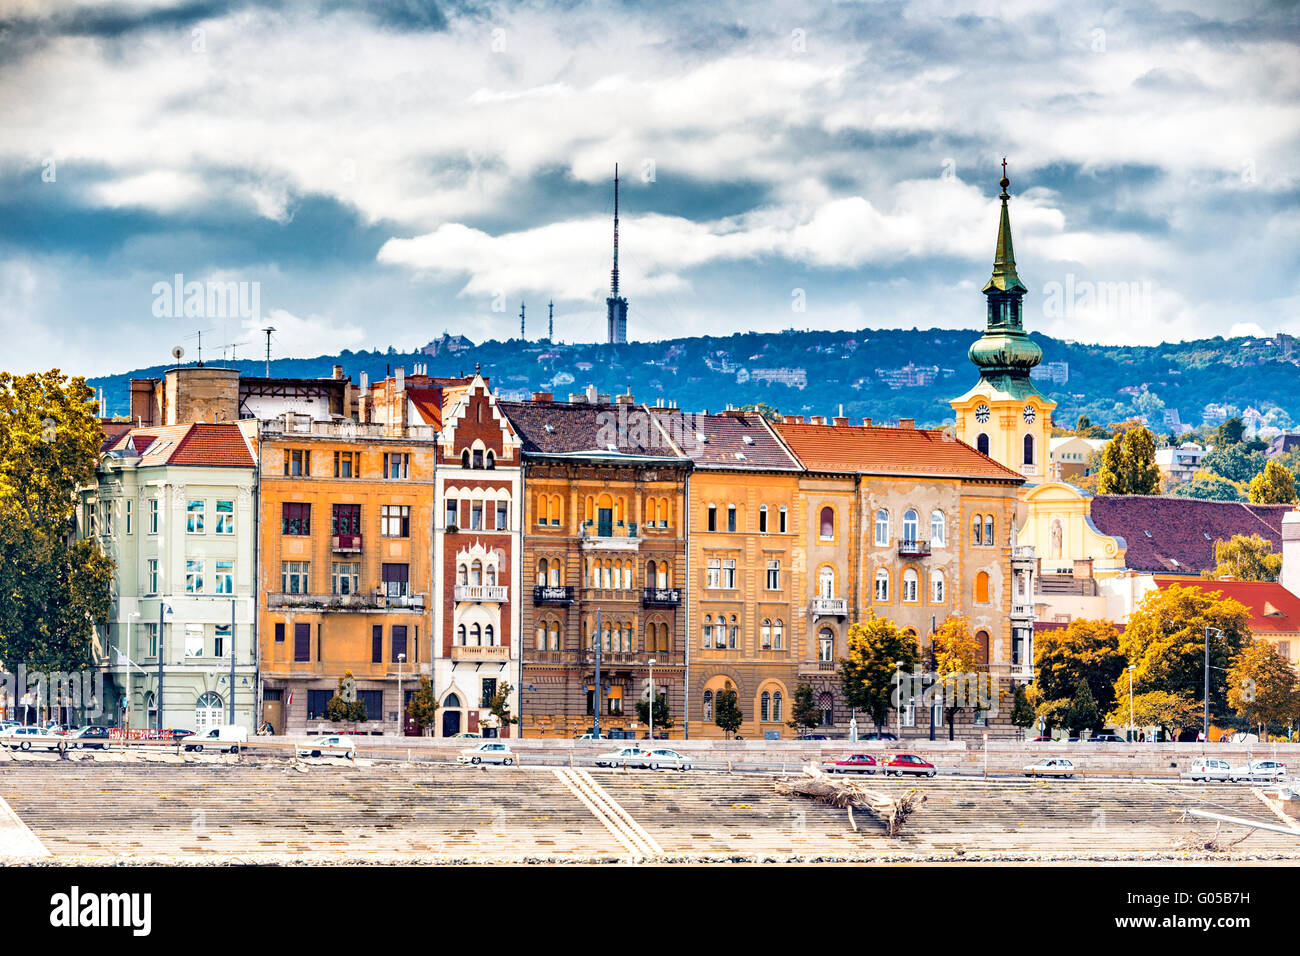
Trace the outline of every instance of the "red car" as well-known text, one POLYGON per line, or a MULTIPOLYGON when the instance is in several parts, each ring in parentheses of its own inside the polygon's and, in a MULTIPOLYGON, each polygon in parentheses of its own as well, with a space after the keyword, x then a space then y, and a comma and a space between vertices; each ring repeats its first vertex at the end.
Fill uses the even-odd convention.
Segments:
POLYGON ((870 774, 875 774, 878 761, 871 754, 854 754, 844 759, 831 762, 827 765, 827 772, 835 773, 864 772, 870 774))
POLYGON ((891 774, 901 776, 905 774, 933 777, 938 773, 934 765, 913 754, 896 754, 883 766, 886 777, 891 774))

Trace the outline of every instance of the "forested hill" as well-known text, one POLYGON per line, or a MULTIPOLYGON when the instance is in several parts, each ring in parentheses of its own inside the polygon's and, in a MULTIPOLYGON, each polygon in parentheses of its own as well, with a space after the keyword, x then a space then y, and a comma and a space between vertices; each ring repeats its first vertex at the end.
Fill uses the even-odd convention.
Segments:
MULTIPOLYGON (((638 401, 671 400, 691 412, 762 402, 792 414, 838 414, 882 420, 912 417, 929 427, 952 419, 947 401, 971 388, 977 377, 965 354, 978 331, 914 330, 796 331, 695 337, 616 346, 512 340, 487 342, 452 351, 445 337, 435 340, 437 354, 366 351, 272 361, 271 375, 289 377, 327 377, 336 363, 355 381, 363 371, 374 381, 391 369, 425 363, 432 375, 456 375, 480 366, 495 386, 511 394, 551 390, 560 401, 590 384, 611 395, 630 390, 638 401)), ((1164 432, 1164 410, 1176 410, 1185 429, 1199 425, 1206 406, 1227 406, 1231 415, 1253 406, 1266 416, 1266 423, 1285 428, 1300 418, 1300 348, 1292 355, 1291 339, 1220 338, 1146 347, 1081 345, 1034 334, 1045 355, 1040 371, 1057 375, 1036 379, 1041 390, 1057 402, 1056 422, 1071 425, 1081 413, 1100 424, 1143 414, 1164 432)), ((127 413, 129 378, 160 375, 167 366, 156 366, 90 380, 104 390, 110 415, 127 413)), ((245 375, 264 375, 263 361, 235 361, 245 375)))

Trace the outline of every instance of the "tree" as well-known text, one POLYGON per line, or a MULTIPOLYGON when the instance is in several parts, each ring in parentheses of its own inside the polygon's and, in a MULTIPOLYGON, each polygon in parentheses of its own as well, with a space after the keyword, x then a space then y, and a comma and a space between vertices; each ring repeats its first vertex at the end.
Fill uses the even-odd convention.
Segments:
POLYGON ((1081 683, 1087 683, 1099 709, 1105 713, 1115 700, 1114 685, 1127 664, 1119 648, 1119 633, 1113 622, 1095 619, 1075 618, 1064 628, 1045 631, 1036 636, 1034 659, 1037 689, 1044 703, 1072 699, 1081 683))
POLYGON ((1011 719, 1013 725, 1022 729, 1029 729, 1036 723, 1037 717, 1034 708, 1029 699, 1028 694, 1023 684, 1017 684, 1014 691, 1011 719))
POLYGON ((94 394, 82 378, 66 378, 57 370, 16 376, 0 371, 0 659, 11 672, 19 665, 42 671, 76 671, 88 663, 95 625, 107 622, 111 609, 114 566, 96 539, 69 536, 78 509, 78 489, 94 485, 103 435, 95 411, 94 394))
POLYGON ((724 731, 728 739, 738 731, 743 722, 743 714, 738 703, 738 696, 731 683, 727 682, 724 688, 715 695, 715 724, 724 731))
MULTIPOLYGON (((672 727, 673 721, 669 705, 665 694, 661 689, 655 694, 653 717, 653 724, 655 728, 662 728, 666 730, 672 727)), ((635 709, 638 722, 650 725, 651 707, 649 699, 643 699, 636 702, 635 709)))
MULTIPOLYGON (((1178 731, 1186 727, 1200 724, 1202 712, 1201 704, 1186 694, 1175 694, 1160 690, 1136 694, 1133 698, 1132 707, 1133 727, 1155 726, 1166 732, 1166 736, 1176 737, 1178 731)), ((1127 726, 1129 721, 1129 706, 1127 696, 1106 717, 1106 722, 1113 726, 1127 726)))
POLYGON ((1106 495, 1150 495, 1159 493, 1160 474, 1155 462, 1155 439, 1151 431, 1144 427, 1135 427, 1118 434, 1108 442, 1103 450, 1101 467, 1098 476, 1098 493, 1106 495))
POLYGON ((500 727, 506 727, 519 722, 519 718, 511 716, 509 705, 512 688, 508 682, 504 681, 499 684, 495 693, 489 702, 490 713, 496 717, 500 727))
POLYGON ((1074 435, 1085 438, 1108 438, 1109 434, 1105 429, 1098 425, 1093 425, 1091 421, 1087 415, 1079 415, 1074 430, 1074 435))
MULTIPOLYGON (((1150 591, 1131 615, 1128 626, 1120 636, 1120 650, 1135 668, 1134 691, 1139 695, 1158 690, 1199 702, 1203 694, 1206 630, 1210 628, 1210 680, 1211 714, 1222 713, 1227 709, 1227 670, 1233 658, 1251 638, 1248 608, 1210 587, 1175 585, 1150 591)), ((1115 697, 1128 693, 1127 677, 1116 682, 1115 697)))
POLYGON ((419 681, 417 688, 412 695, 407 708, 407 716, 415 725, 419 734, 423 735, 426 729, 435 723, 438 704, 429 678, 422 676, 419 681))
POLYGON ((1173 496, 1191 498, 1227 501, 1244 501, 1244 496, 1238 486, 1229 480, 1202 470, 1197 471, 1192 479, 1180 485, 1173 490, 1173 496))
POLYGON ((1210 473, 1240 485, 1250 482, 1254 477, 1264 470, 1267 460, 1264 452, 1252 449, 1245 443, 1238 443, 1232 445, 1217 447, 1202 458, 1201 462, 1202 468, 1210 473))
POLYGON ((327 702, 326 715, 331 722, 345 722, 362 723, 368 721, 368 715, 363 701, 358 698, 355 692, 355 679, 351 670, 347 670, 338 680, 336 694, 327 702))
POLYGON ((771 405, 765 402, 759 402, 741 406, 741 410, 750 413, 756 414, 769 421, 774 422, 779 422, 783 421, 783 417, 777 409, 771 405))
POLYGON ((957 712, 964 709, 982 710, 984 701, 991 701, 991 694, 985 694, 986 662, 981 660, 982 649, 979 643, 971 634, 968 621, 964 616, 949 616, 933 634, 933 643, 937 684, 943 694, 943 702, 950 740, 954 739, 957 712))
POLYGON ((821 723, 821 712, 816 704, 814 692, 812 686, 807 683, 801 683, 796 686, 792 710, 792 718, 787 724, 800 736, 804 736, 821 723))
POLYGON ((1228 673, 1228 703, 1239 716, 1249 721, 1252 726, 1289 725, 1300 715, 1300 692, 1297 688, 1297 676, 1287 659, 1269 642, 1256 639, 1247 644, 1236 657, 1228 673))
POLYGON ((847 637, 847 655, 839 667, 842 692, 847 705, 865 712, 875 724, 878 732, 883 730, 892 707, 899 661, 905 671, 912 671, 921 659, 915 638, 903 632, 893 620, 876 616, 871 610, 866 620, 851 624, 847 637))
POLYGON ((1144 388, 1140 393, 1133 398, 1132 404, 1135 411, 1150 423, 1154 423, 1160 412, 1164 410, 1165 404, 1156 394, 1144 388))
POLYGON ((1248 499, 1252 504, 1293 504, 1297 502, 1296 483, 1296 475, 1277 461, 1270 460, 1265 463, 1264 470, 1250 479, 1248 486, 1248 499))
POLYGON ((1230 579, 1243 581, 1270 582, 1279 580, 1283 556, 1274 553, 1272 542, 1257 534, 1247 535, 1237 534, 1226 540, 1216 541, 1214 546, 1216 566, 1212 571, 1203 572, 1203 577, 1211 579, 1230 579))
POLYGON ((1222 448, 1240 443, 1244 440, 1245 426, 1243 419, 1239 416, 1231 416, 1213 430, 1210 435, 1208 442, 1217 448, 1222 448))
POLYGON ((1071 730, 1080 731, 1084 730, 1095 731, 1103 727, 1102 712, 1098 707, 1097 703, 1091 692, 1088 681, 1082 680, 1079 684, 1065 717, 1065 722, 1071 730))

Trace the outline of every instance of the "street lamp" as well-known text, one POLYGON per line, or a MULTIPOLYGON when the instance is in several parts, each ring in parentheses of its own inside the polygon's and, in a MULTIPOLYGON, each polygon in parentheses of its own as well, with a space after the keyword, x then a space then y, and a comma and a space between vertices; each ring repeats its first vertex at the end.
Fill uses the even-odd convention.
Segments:
POLYGON ((896 684, 897 706, 897 723, 896 728, 898 737, 901 741, 901 725, 902 697, 901 690, 904 662, 896 661, 896 671, 897 679, 896 684))
POLYGON ((134 623, 133 620, 141 617, 141 613, 137 610, 127 613, 127 626, 125 656, 128 663, 125 679, 124 698, 121 702, 123 711, 121 721, 125 721, 125 729, 129 730, 130 722, 130 702, 132 698, 132 673, 130 664, 134 623))
POLYGON ((654 734, 653 733, 653 710, 655 705, 655 701, 653 677, 653 667, 656 662, 652 657, 648 662, 649 668, 649 686, 650 692, 649 711, 649 738, 653 747, 654 734))
POLYGON ((1204 677, 1203 727, 1203 740, 1208 742, 1209 718, 1209 695, 1210 691, 1209 678, 1210 668, 1209 657, 1210 635, 1211 631, 1216 632, 1222 640, 1223 630, 1206 626, 1205 632, 1204 677))
POLYGON ((405 734, 405 712, 404 703, 402 695, 402 666, 406 658, 405 653, 399 653, 397 657, 399 666, 398 681, 399 726, 399 736, 405 734))
POLYGON ((1129 677, 1129 699, 1130 705, 1129 742, 1132 742, 1132 732, 1134 728, 1133 699, 1133 683, 1135 668, 1134 664, 1128 665, 1129 677))

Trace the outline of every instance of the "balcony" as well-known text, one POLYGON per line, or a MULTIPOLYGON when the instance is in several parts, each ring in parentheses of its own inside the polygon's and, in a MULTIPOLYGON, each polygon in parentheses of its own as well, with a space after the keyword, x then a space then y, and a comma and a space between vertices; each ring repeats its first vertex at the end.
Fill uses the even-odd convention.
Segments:
POLYGON ((362 551, 362 535, 358 534, 340 534, 332 536, 332 541, 331 545, 334 552, 349 552, 356 553, 362 551))
POLYGON ((832 673, 837 671, 838 665, 836 661, 803 661, 799 663, 798 668, 800 673, 814 673, 819 674, 832 673))
POLYGON ((642 601, 644 606, 651 607, 678 607, 681 602, 681 590, 677 588, 664 588, 654 587, 644 589, 642 601))
POLYGON ((812 617, 829 616, 847 617, 847 599, 835 597, 814 597, 809 604, 809 612, 812 617))
POLYGON ((332 594, 273 593, 267 595, 267 608, 297 608, 329 612, 357 610, 364 611, 411 609, 424 610, 427 595, 417 594, 398 596, 388 596, 381 593, 332 594))
POLYGON ((919 540, 899 540, 897 546, 898 553, 900 557, 927 557, 931 555, 931 549, 929 541, 919 540))
POLYGON ((639 543, 636 523, 612 525, 588 522, 581 527, 581 542, 583 550, 632 551, 637 550, 639 543))
POLYGON ((451 657, 453 661, 480 662, 503 662, 508 661, 510 657, 509 648, 504 646, 489 646, 453 645, 451 649, 451 657))
POLYGON ((454 590, 454 601, 459 602, 506 602, 508 598, 508 590, 507 586, 491 585, 455 585, 454 590))
POLYGON ((1013 603, 1011 609, 1011 617, 1014 618, 1032 620, 1035 615, 1034 605, 1028 604, 1013 603))
POLYGON ((536 585, 533 591, 533 600, 535 604, 564 605, 572 604, 574 597, 574 587, 570 586, 536 585))

